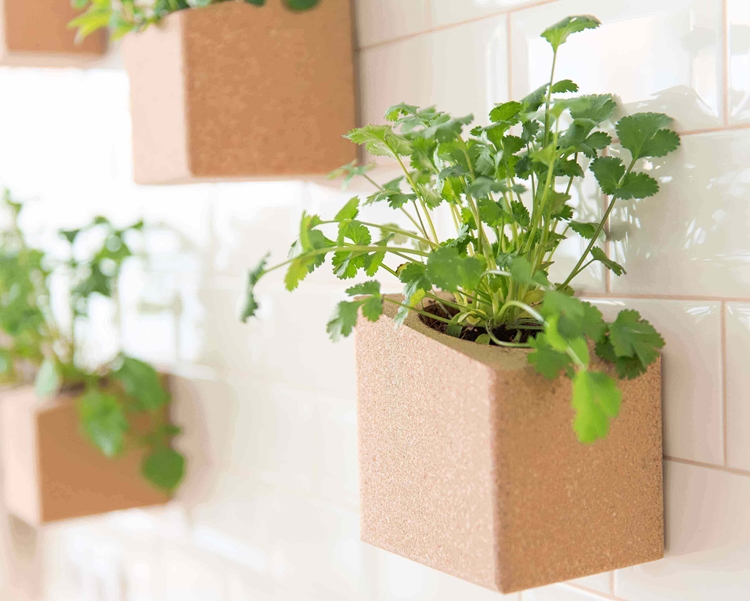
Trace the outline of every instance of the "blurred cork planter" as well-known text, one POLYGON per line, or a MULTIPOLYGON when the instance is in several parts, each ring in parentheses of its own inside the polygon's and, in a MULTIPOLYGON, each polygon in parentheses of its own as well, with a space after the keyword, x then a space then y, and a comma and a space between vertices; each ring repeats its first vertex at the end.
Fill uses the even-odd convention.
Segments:
POLYGON ((580 443, 573 432, 570 381, 562 378, 551 382, 536 373, 526 360, 527 351, 500 349, 452 338, 431 329, 412 313, 403 327, 396 329, 392 320, 395 310, 388 303, 383 317, 376 323, 361 319, 357 329, 359 452, 361 476, 361 531, 363 541, 482 586, 508 593, 663 558, 661 387, 660 361, 636 380, 622 382, 622 410, 606 439, 588 447, 580 443))
POLYGON ((135 181, 144 184, 188 183, 193 181, 321 175, 356 158, 355 149, 341 136, 355 126, 355 107, 351 14, 349 0, 326 0, 307 12, 293 12, 284 7, 280 0, 273 0, 262 8, 242 2, 224 2, 202 8, 177 11, 164 19, 161 25, 126 37, 123 46, 126 67, 130 77, 135 181))
POLYGON ((132 449, 121 457, 107 458, 81 435, 74 395, 61 394, 47 399, 39 398, 32 387, 22 387, 0 393, 0 445, 5 482, 3 487, 7 511, 19 518, 34 525, 131 508, 163 504, 169 501, 169 496, 153 487, 141 475, 140 467, 144 454, 132 449))
POLYGON ((78 14, 69 0, 0 0, 0 9, 2 13, 2 27, 0 27, 0 64, 12 66, 37 67, 83 67, 102 57, 106 50, 106 35, 102 32, 90 36, 81 43, 75 42, 76 32, 68 27, 68 23, 78 14))

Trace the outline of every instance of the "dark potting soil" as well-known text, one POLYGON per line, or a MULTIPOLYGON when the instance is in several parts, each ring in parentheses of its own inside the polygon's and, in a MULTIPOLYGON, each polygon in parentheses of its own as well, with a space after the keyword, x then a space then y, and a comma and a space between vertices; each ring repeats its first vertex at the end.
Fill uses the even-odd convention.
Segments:
MULTIPOLYGON (((531 329, 517 329, 501 326, 494 329, 493 333, 495 337, 504 342, 526 343, 531 338, 535 336, 539 330, 531 329)), ((428 313, 447 319, 454 317, 459 311, 454 308, 434 301, 425 305, 423 310, 428 313)), ((486 333, 486 329, 482 327, 476 328, 470 325, 464 327, 459 337, 460 339, 475 342, 479 336, 486 333)), ((442 321, 428 317, 424 315, 419 315, 420 320, 426 325, 431 328, 442 333, 446 333, 448 324, 442 321)), ((490 345, 497 345, 493 340, 490 345)))

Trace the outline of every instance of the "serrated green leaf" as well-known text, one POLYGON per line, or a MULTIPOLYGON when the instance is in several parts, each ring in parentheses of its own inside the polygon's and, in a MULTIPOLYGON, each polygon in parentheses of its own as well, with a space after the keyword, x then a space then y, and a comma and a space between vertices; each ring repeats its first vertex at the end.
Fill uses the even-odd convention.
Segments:
POLYGON ((611 343, 615 352, 618 357, 637 357, 644 366, 648 366, 658 358, 658 352, 665 344, 663 339, 649 322, 641 318, 640 314, 634 310, 625 310, 620 312, 616 320, 609 326, 611 343))
POLYGON ((666 129, 673 121, 671 117, 660 113, 639 113, 629 116, 623 117, 616 125, 617 134, 621 145, 629 150, 634 160, 645 157, 661 157, 675 150, 680 144, 679 136, 671 130, 666 129))
POLYGON ((577 92, 579 89, 578 85, 568 78, 563 80, 559 81, 552 85, 551 90, 552 93, 568 93, 577 92))
POLYGON ((358 319, 359 310, 362 303, 359 301, 342 301, 337 305, 331 318, 327 324, 327 331, 330 337, 334 342, 351 335, 358 319))
POLYGON ((491 121, 495 123, 509 121, 517 117, 523 108, 522 103, 515 101, 510 101, 495 106, 491 111, 489 115, 491 121))
POLYGON ((259 307, 258 303, 255 296, 255 288, 259 280, 263 277, 269 255, 267 253, 255 268, 248 273, 248 278, 241 310, 240 313, 240 318, 242 322, 246 322, 251 317, 255 316, 259 307))
POLYGON ((611 94, 596 94, 594 95, 586 95, 570 100, 568 104, 570 111, 571 117, 576 120, 586 120, 590 121, 594 124, 598 124, 610 118, 616 111, 617 105, 611 94))
POLYGON ((594 174, 604 194, 613 195, 617 190, 626 170, 622 160, 616 157, 599 157, 590 164, 589 168, 594 174))
POLYGON ((552 380, 556 379, 561 373, 567 373, 570 377, 573 373, 573 367, 572 360, 566 353, 554 350, 550 345, 545 334, 541 333, 529 341, 529 342, 534 351, 528 355, 528 362, 543 376, 547 379, 552 380))
POLYGON ((622 265, 610 259, 603 250, 597 247, 593 247, 591 250, 591 254, 594 259, 602 263, 605 267, 613 272, 616 276, 620 276, 627 273, 626 272, 622 265))
POLYGON ((621 185, 614 193, 615 198, 626 200, 632 198, 641 199, 656 195, 660 189, 657 181, 646 173, 640 172, 631 172, 626 175, 621 185))
POLYGON ((472 290, 478 285, 483 271, 482 263, 474 257, 461 256, 456 248, 441 248, 430 253, 427 262, 426 276, 436 287, 445 291, 456 292, 461 288, 472 290))
POLYGON ((604 373, 582 370, 577 372, 573 378, 573 397, 572 402, 575 412, 574 428, 580 442, 590 444, 607 436, 609 429, 610 420, 616 417, 619 413, 622 398, 622 394, 615 381, 604 373))
POLYGON ((339 221, 350 220, 354 219, 358 216, 359 212, 359 203, 360 201, 358 197, 352 197, 344 206, 335 216, 334 221, 339 221))
POLYGON ((589 15, 580 15, 576 16, 569 16, 543 31, 541 35, 549 42, 556 52, 559 46, 565 43, 570 35, 589 29, 594 29, 599 27, 600 23, 598 19, 589 15))
POLYGON ((575 233, 579 234, 582 238, 587 239, 592 239, 596 233, 597 228, 598 230, 599 223, 594 222, 590 222, 584 223, 585 222, 570 221, 570 227, 575 233))

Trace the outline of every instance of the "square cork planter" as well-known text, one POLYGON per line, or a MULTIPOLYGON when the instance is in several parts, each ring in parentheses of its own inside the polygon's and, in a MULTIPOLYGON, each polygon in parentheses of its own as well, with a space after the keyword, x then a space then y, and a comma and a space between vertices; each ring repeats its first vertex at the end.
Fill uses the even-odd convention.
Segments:
POLYGON ((324 174, 356 158, 356 147, 341 136, 355 127, 355 103, 351 13, 349 0, 325 0, 312 10, 294 13, 283 6, 281 0, 270 0, 263 8, 242 2, 225 2, 202 8, 182 10, 168 16, 159 27, 151 27, 143 33, 128 35, 123 44, 125 64, 130 78, 135 182, 143 184, 187 183, 200 181, 290 177, 324 174))
POLYGON ((140 465, 144 455, 140 450, 131 450, 120 457, 112 459, 106 457, 81 434, 74 396, 62 394, 52 398, 40 399, 32 387, 22 387, 0 392, 0 449, 4 481, 3 491, 7 510, 12 514, 33 525, 139 507, 163 504, 169 501, 169 496, 151 486, 140 473, 140 465))
POLYGON ((89 36, 80 43, 75 43, 76 30, 68 27, 68 23, 80 13, 71 6, 71 0, 0 0, 0 11, 2 22, 0 29, 0 65, 31 67, 84 67, 101 58, 106 52, 106 34, 98 32, 89 36))
POLYGON ((393 324, 395 310, 391 304, 376 324, 360 318, 356 333, 361 514, 361 536, 363 541, 484 587, 508 593, 656 560, 664 556, 662 471, 661 374, 659 362, 639 379, 621 382, 623 397, 621 415, 613 421, 608 438, 588 447, 578 442, 572 428, 571 386, 569 379, 545 380, 527 362, 527 351, 485 346, 449 337, 428 327, 412 314, 399 330, 393 324))

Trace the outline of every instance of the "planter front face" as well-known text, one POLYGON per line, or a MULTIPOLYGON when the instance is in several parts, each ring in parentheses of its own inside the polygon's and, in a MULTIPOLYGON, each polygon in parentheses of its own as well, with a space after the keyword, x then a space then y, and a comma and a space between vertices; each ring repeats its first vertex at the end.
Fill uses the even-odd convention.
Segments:
POLYGON ((98 32, 89 36, 80 44, 75 42, 76 30, 68 27, 68 23, 80 13, 71 6, 70 0, 2 0, 3 23, 2 30, 3 42, 0 63, 4 64, 26 66, 78 66, 100 57, 104 54, 106 47, 106 38, 104 32, 98 32))
POLYGON ((396 331, 390 306, 377 324, 361 319, 357 331, 359 452, 361 476, 361 534, 366 542, 466 580, 507 593, 659 559, 663 556, 661 393, 660 363, 638 380, 621 382, 623 401, 620 417, 613 421, 608 438, 588 447, 578 442, 572 428, 571 388, 569 380, 546 381, 527 364, 526 351, 481 346, 436 333, 412 316, 396 331))
POLYGON ((144 453, 134 450, 114 459, 107 458, 81 435, 78 417, 73 397, 62 396, 48 400, 39 400, 32 388, 25 387, 3 392, 0 396, 0 441, 5 481, 4 490, 7 508, 13 514, 32 524, 38 524, 126 509, 166 503, 170 499, 167 495, 153 488, 140 474, 140 464, 144 453))
POLYGON ((175 183, 202 180, 325 174, 356 157, 356 147, 341 137, 355 126, 355 110, 351 18, 349 0, 327 0, 315 8, 301 13, 287 10, 280 0, 275 0, 260 8, 243 2, 223 2, 206 8, 182 10, 167 17, 161 25, 124 39, 125 62, 130 77, 135 179, 139 183, 175 183))

